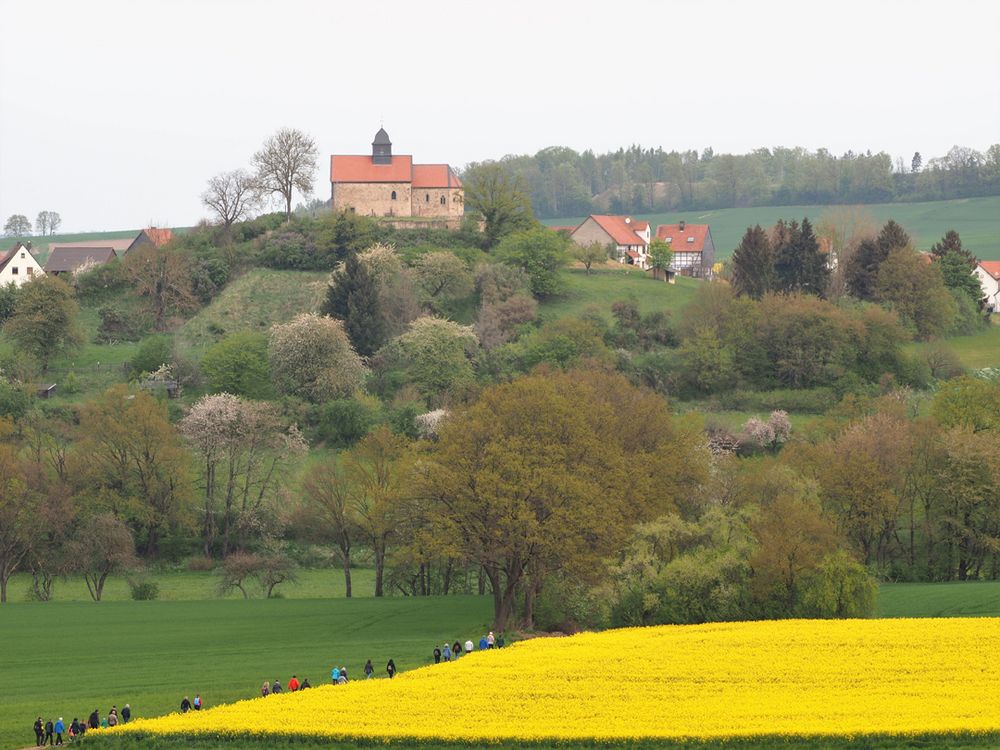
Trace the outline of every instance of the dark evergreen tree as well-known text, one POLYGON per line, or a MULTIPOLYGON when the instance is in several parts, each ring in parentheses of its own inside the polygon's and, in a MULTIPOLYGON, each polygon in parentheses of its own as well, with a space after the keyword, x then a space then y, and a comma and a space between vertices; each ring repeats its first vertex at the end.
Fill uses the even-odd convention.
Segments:
POLYGON ((759 225, 748 227, 739 245, 734 252, 732 258, 732 284, 737 295, 758 299, 768 292, 774 290, 776 285, 775 263, 774 252, 767 234, 759 225))
POLYGON ((979 307, 983 307, 984 299, 982 288, 979 281, 972 271, 967 261, 960 252, 947 252, 935 262, 940 268, 945 285, 950 289, 965 295, 979 307))
POLYGON ((845 269, 845 278, 849 293, 859 300, 876 301, 876 281, 879 269, 893 249, 909 246, 911 241, 909 236, 898 223, 890 219, 883 227, 875 240, 862 240, 845 269))
POLYGON ((911 172, 916 173, 920 171, 922 166, 922 158, 920 152, 915 152, 912 158, 911 163, 911 172))
POLYGON ((345 331, 356 351, 363 356, 371 355, 387 341, 387 326, 381 307, 378 282, 355 252, 347 257, 343 269, 336 274, 328 289, 327 296, 322 308, 323 313, 344 321, 345 331))
POLYGON ((798 292, 822 296, 826 293, 829 271, 826 256, 822 253, 810 221, 805 217, 800 225, 794 221, 789 224, 779 221, 774 233, 776 240, 774 251, 777 285, 780 290, 787 293, 798 292))
POLYGON ((934 244, 931 248, 931 252, 937 259, 941 259, 950 254, 956 254, 963 259, 970 270, 974 269, 979 261, 973 253, 963 248, 959 234, 954 230, 948 230, 940 242, 934 244))

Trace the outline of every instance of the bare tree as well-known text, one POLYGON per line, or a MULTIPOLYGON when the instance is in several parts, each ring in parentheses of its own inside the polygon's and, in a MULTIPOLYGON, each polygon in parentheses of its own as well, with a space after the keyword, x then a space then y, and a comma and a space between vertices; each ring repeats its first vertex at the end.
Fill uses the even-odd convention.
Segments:
POLYGON ((11 236, 30 236, 32 228, 31 223, 25 215, 15 214, 9 217, 4 227, 4 234, 11 236))
POLYGON ((304 195, 311 193, 317 164, 318 151, 313 139, 299 130, 283 128, 268 139, 260 150, 253 155, 253 163, 256 170, 256 179, 263 192, 281 195, 285 199, 286 217, 290 219, 293 190, 297 189, 304 195))
POLYGON ((228 235, 231 225, 238 221, 250 218, 253 211, 260 202, 260 191, 256 178, 243 169, 239 169, 218 174, 209 179, 207 189, 202 195, 202 203, 214 212, 228 235))
POLYGON ((79 525, 76 536, 68 545, 68 559, 72 561, 69 569, 83 574, 93 601, 100 601, 107 578, 111 575, 125 572, 138 565, 132 534, 123 521, 110 513, 102 513, 85 520, 79 525))
POLYGON ((41 211, 36 215, 35 226, 35 230, 36 234, 43 236, 47 235, 49 231, 49 211, 41 211))
POLYGON ((146 245, 129 253, 124 260, 124 268, 136 294, 146 300, 148 307, 154 318, 155 330, 160 331, 166 330, 168 314, 174 312, 181 313, 197 309, 198 302, 193 290, 189 263, 186 257, 173 248, 146 245))
POLYGON ((50 211, 48 213, 48 228, 50 236, 55 233, 61 225, 61 217, 58 212, 50 211))

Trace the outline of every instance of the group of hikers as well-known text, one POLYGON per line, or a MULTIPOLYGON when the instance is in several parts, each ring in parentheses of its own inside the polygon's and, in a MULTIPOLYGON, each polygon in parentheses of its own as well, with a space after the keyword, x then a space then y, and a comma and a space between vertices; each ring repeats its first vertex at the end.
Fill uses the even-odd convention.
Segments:
POLYGON ((95 709, 85 721, 80 721, 75 716, 68 727, 61 716, 54 723, 51 718, 43 723, 41 716, 36 719, 33 726, 36 738, 36 746, 64 744, 64 734, 71 742, 81 737, 90 729, 113 727, 120 723, 127 723, 131 718, 131 709, 129 704, 125 704, 119 713, 117 706, 113 706, 106 717, 101 717, 99 710, 95 709))
MULTIPOLYGON (((434 663, 448 662, 459 659, 463 652, 470 653, 474 651, 475 647, 471 639, 465 642, 464 647, 460 641, 455 641, 452 646, 446 642, 441 648, 435 647, 433 651, 434 663)), ((504 635, 502 633, 497 638, 491 630, 479 640, 478 650, 485 650, 504 647, 505 643, 504 635)))
POLYGON ((196 694, 195 698, 193 702, 186 696, 181 700, 180 709, 182 713, 186 713, 193 709, 194 710, 199 711, 203 708, 203 703, 200 694, 196 694))

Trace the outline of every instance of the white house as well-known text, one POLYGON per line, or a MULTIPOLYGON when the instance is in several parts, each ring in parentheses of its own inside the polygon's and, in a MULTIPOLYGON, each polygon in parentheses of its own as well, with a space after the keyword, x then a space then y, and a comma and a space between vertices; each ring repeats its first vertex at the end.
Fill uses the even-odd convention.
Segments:
POLYGON ((987 308, 992 312, 1000 311, 1000 261, 980 261, 974 269, 974 273, 979 281, 985 298, 987 308))
POLYGON ((19 241, 12 249, 0 254, 0 286, 5 286, 12 283, 18 287, 45 273, 41 266, 34 257, 29 248, 19 241))
POLYGON ((578 226, 570 232, 571 239, 577 244, 583 246, 596 242, 603 246, 613 246, 614 257, 621 263, 635 265, 643 269, 647 269, 647 257, 648 247, 651 239, 650 226, 646 221, 635 220, 627 216, 590 215, 578 226))
POLYGON ((715 261, 715 248, 709 225, 688 224, 684 220, 676 224, 658 225, 656 237, 669 245, 673 255, 672 265, 681 275, 700 277, 708 277, 712 274, 715 261))

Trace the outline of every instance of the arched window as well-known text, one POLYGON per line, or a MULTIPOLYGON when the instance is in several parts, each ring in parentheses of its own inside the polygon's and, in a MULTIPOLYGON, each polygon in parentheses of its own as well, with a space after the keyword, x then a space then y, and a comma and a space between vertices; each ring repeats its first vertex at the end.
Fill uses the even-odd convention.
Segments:
POLYGON ((393 201, 397 200, 397 195, 396 191, 392 191, 391 194, 391 200, 393 200, 393 201))
POLYGON ((429 202, 429 194, 425 194, 425 202, 429 202))
POLYGON ((440 198, 440 204, 442 205, 446 205, 446 198, 443 194, 440 198))

